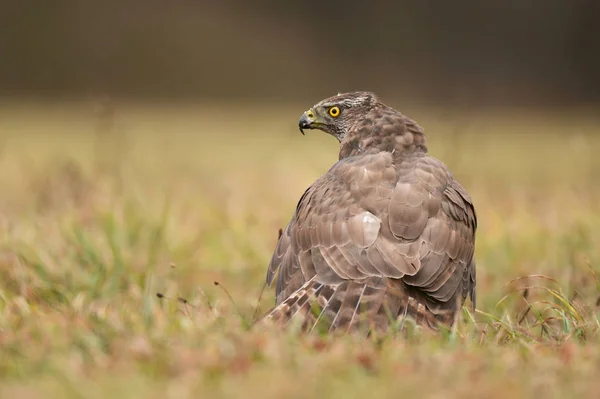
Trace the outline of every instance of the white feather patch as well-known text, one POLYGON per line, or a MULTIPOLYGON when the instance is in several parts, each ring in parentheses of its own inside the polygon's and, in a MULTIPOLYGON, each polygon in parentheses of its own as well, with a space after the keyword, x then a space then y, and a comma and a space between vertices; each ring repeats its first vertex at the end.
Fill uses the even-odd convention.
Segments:
POLYGON ((351 218, 348 223, 348 232, 353 242, 360 247, 366 248, 372 245, 378 237, 379 231, 381 224, 381 220, 371 213, 367 211, 365 211, 351 218))

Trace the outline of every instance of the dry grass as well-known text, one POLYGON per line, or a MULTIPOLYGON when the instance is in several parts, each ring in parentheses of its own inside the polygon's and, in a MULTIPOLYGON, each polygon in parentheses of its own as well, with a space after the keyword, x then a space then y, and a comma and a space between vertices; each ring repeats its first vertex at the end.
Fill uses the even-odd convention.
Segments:
MULTIPOLYGON (((600 361, 599 324, 597 312, 600 228, 600 158, 600 121, 573 113, 477 112, 450 110, 406 111, 427 129, 431 153, 446 162, 473 196, 480 221, 476 252, 478 263, 478 313, 465 312, 457 330, 434 338, 415 331, 405 340, 389 337, 364 343, 355 338, 303 337, 261 329, 249 329, 278 229, 286 224, 302 191, 336 160, 337 146, 333 139, 315 131, 302 138, 294 123, 303 107, 196 106, 92 107, 85 104, 69 105, 2 104, 0 116, 0 397, 313 397, 317 396, 392 397, 415 395, 422 397, 596 397, 600 384, 595 378, 600 361)), ((259 307, 263 313, 273 302, 273 291, 268 289, 259 307)))

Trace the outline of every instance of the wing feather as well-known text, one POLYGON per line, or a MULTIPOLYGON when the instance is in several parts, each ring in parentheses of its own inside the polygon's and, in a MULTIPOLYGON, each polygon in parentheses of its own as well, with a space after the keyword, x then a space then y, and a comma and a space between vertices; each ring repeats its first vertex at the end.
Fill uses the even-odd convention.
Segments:
POLYGON ((315 329, 315 323, 324 324, 333 330, 341 328, 352 329, 365 316, 381 327, 384 323, 384 313, 391 312, 396 319, 405 313, 430 325, 435 324, 433 320, 448 322, 447 314, 456 311, 457 298, 475 297, 475 266, 473 255, 477 223, 473 203, 464 189, 453 178, 445 165, 436 159, 424 156, 397 160, 390 151, 375 154, 354 156, 342 159, 304 193, 297 206, 294 216, 280 238, 267 271, 267 284, 271 283, 278 271, 276 291, 278 306, 304 309, 307 305, 291 295, 307 298, 301 291, 313 290, 306 303, 320 296, 320 292, 327 292, 326 300, 320 299, 323 308, 312 320, 310 328, 315 329), (329 290, 315 291, 313 284, 321 284, 329 290), (378 277, 380 284, 372 284, 378 277))

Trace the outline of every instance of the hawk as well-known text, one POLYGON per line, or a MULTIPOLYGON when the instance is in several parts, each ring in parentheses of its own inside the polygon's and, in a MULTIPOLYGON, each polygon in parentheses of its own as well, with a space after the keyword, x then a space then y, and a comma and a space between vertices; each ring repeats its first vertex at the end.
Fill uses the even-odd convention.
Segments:
POLYGON ((468 296, 475 309, 476 275, 474 249, 477 220, 473 203, 468 193, 455 179, 445 164, 427 154, 426 139, 422 129, 417 123, 382 102, 372 92, 351 92, 324 99, 305 112, 298 122, 303 135, 305 129, 319 129, 335 137, 340 143, 339 160, 304 192, 289 223, 280 236, 267 271, 266 284, 270 287, 276 276, 276 304, 263 319, 286 325, 296 322, 303 330, 348 331, 387 331, 393 326, 402 326, 406 318, 423 327, 438 330, 440 325, 452 326, 468 296))

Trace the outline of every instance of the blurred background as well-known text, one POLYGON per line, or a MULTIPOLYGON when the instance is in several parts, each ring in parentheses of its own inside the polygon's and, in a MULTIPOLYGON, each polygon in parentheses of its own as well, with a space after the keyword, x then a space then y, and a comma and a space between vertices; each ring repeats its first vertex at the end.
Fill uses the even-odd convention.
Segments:
MULTIPOLYGON (((348 385, 352 394, 411 391, 397 386, 440 387, 438 397, 450 397, 448 387, 457 387, 460 397, 481 391, 480 397, 518 397, 510 383, 539 386, 529 397, 573 396, 575 381, 582 387, 595 382, 592 351, 559 350, 551 362, 532 343, 537 339, 569 343, 598 336, 600 250, 600 0, 407 0, 403 1, 131 0, 0 0, 0 313, 0 374, 18 376, 27 393, 0 397, 32 397, 27 374, 41 374, 73 395, 98 389, 103 374, 114 397, 113 381, 139 397, 141 385, 161 397, 177 395, 181 386, 207 393, 224 386, 228 396, 263 397, 263 387, 274 388, 278 399, 297 388, 310 397, 313 391, 297 381, 318 381, 314 397, 330 391, 321 387, 348 385), (297 119, 309 106, 336 93, 355 90, 374 90, 382 101, 417 121, 426 131, 429 154, 443 161, 473 198, 478 218, 475 258, 477 265, 477 326, 488 331, 485 341, 494 344, 468 369, 453 366, 475 354, 463 350, 461 337, 448 335, 457 357, 430 356, 432 346, 405 346, 419 356, 399 368, 394 357, 393 374, 347 373, 337 364, 351 364, 355 351, 333 346, 332 360, 302 366, 321 349, 281 357, 265 340, 248 342, 241 353, 228 337, 274 304, 274 288, 261 292, 280 228, 286 227, 303 192, 338 160, 339 145, 334 138, 316 130, 300 136, 297 119), (245 375, 255 388, 248 390, 242 373, 231 379, 220 370, 243 370, 256 362, 259 371, 245 375), (533 374, 514 366, 526 358, 550 365, 533 374), (174 391, 152 390, 160 379, 173 381, 174 391), (376 386, 344 383, 367 374, 376 386), (93 388, 72 389, 81 379, 93 384, 93 388), (145 374, 152 384, 132 379, 131 374, 145 374), (421 377, 395 378, 411 369, 421 377), (500 350, 495 343, 518 339, 500 350), (380 383, 387 374, 395 383, 380 383)), ((284 337, 281 347, 292 348, 284 337)), ((37 386, 48 397, 45 384, 37 386)))
POLYGON ((373 0, 368 2, 328 1, 206 1, 124 0, 118 1, 31 0, 27 1, 4 1, 0 15, 0 96, 45 98, 102 96, 150 100, 220 100, 317 101, 334 93, 359 89, 374 90, 384 97, 401 99, 403 103, 475 105, 592 105, 600 100, 600 3, 594 0, 511 0, 497 1, 457 0, 450 2, 373 0))

